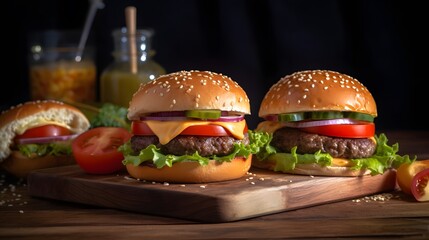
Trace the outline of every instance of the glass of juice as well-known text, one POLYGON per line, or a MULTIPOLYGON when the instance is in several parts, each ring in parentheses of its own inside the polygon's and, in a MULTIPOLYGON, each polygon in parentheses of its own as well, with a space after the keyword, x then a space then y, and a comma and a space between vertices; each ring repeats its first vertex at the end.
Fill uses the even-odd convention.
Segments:
POLYGON ((133 95, 139 88, 141 84, 147 83, 166 72, 164 68, 152 58, 155 53, 151 46, 151 39, 154 33, 153 30, 147 29, 137 29, 135 38, 137 49, 137 72, 133 73, 130 69, 129 40, 126 28, 112 30, 112 35, 114 43, 114 49, 112 53, 114 61, 103 70, 100 77, 100 98, 102 103, 111 103, 128 108, 133 95))

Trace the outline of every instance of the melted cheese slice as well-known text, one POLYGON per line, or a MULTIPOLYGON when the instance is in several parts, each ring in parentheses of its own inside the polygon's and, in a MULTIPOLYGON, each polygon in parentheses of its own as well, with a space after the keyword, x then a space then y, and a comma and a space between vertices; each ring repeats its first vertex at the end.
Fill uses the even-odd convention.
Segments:
POLYGON ((244 131, 246 124, 245 120, 238 122, 224 122, 202 121, 158 121, 148 120, 144 121, 159 139, 160 143, 164 145, 180 134, 182 131, 191 126, 202 125, 218 125, 223 127, 229 131, 235 138, 240 139, 244 138, 243 130, 244 131))
POLYGON ((282 128, 282 127, 286 126, 283 122, 267 121, 262 121, 264 122, 260 122, 255 130, 261 132, 273 133, 278 129, 282 128))
POLYGON ((344 158, 343 158, 333 158, 332 161, 332 166, 345 167, 350 167, 355 165, 349 160, 344 158))

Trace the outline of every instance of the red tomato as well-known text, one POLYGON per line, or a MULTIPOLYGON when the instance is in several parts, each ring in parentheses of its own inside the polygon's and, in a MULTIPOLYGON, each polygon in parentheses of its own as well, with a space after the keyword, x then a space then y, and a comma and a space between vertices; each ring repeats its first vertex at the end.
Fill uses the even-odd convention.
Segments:
POLYGON ((71 135, 72 133, 69 129, 56 125, 51 125, 46 125, 28 129, 22 134, 15 137, 15 139, 36 138, 44 137, 61 136, 71 135))
MULTIPOLYGON (((197 125, 195 126, 191 126, 185 129, 180 135, 185 135, 206 136, 231 136, 231 135, 226 129, 221 126, 215 125, 197 125)), ((131 125, 131 129, 133 134, 138 135, 154 135, 154 134, 147 124, 143 121, 133 121, 131 125)), ((244 130, 244 133, 248 132, 247 125, 246 126, 244 130)))
POLYGON ((429 169, 425 169, 425 170, 419 172, 413 177, 411 188, 413 196, 419 201, 429 201, 429 169))
POLYGON ((411 190, 412 186, 412 181, 415 175, 420 172, 426 169, 429 169, 429 159, 427 160, 421 160, 415 161, 411 163, 405 163, 398 167, 396 171, 396 178, 398 185, 404 193, 411 194, 412 194, 411 190))
POLYGON ((306 132, 319 134, 322 135, 334 137, 351 138, 362 138, 373 137, 375 133, 375 125, 372 123, 364 124, 347 124, 329 125, 310 127, 300 128, 301 130, 306 132))
POLYGON ((118 147, 123 144, 131 138, 131 134, 126 129, 117 127, 97 127, 89 130, 81 134, 74 139, 72 143, 72 148, 73 154, 77 163, 85 172, 93 174, 107 174, 116 172, 124 168, 122 161, 124 157, 122 153, 116 150, 118 147))

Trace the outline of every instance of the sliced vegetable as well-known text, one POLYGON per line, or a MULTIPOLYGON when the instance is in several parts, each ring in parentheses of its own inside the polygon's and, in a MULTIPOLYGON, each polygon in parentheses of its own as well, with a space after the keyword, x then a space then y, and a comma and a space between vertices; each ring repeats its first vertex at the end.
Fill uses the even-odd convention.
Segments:
POLYGON ((72 143, 72 149, 74 157, 79 166, 86 172, 92 174, 104 174, 113 173, 123 169, 122 161, 124 157, 117 149, 131 138, 131 134, 125 128, 115 127, 97 127, 89 130, 79 135, 72 143))
POLYGON ((425 170, 418 172, 413 178, 411 188, 412 193, 416 200, 421 201, 429 201, 429 169, 425 169, 425 170))
POLYGON ((374 121, 374 117, 372 115, 368 114, 361 113, 355 112, 343 112, 344 119, 345 118, 349 118, 357 120, 365 121, 369 122, 373 122, 374 121))
POLYGON ((238 114, 231 115, 227 112, 216 110, 188 110, 186 111, 180 111, 162 112, 152 113, 149 115, 140 117, 140 120, 145 121, 145 120, 164 121, 176 121, 195 120, 195 118, 207 121, 217 121, 232 122, 236 122, 240 121, 244 119, 244 114, 238 114))
POLYGON ((291 122, 300 121, 305 119, 304 112, 299 113, 283 114, 279 114, 278 117, 278 121, 285 122, 291 122))
POLYGON ((333 119, 323 120, 309 121, 311 120, 306 121, 292 122, 288 122, 284 123, 285 125, 286 126, 296 128, 301 128, 312 127, 330 125, 349 124, 369 124, 366 122, 364 122, 356 120, 346 118, 342 118, 340 119, 333 119))
POLYGON ((71 135, 60 136, 44 137, 26 138, 16 139, 15 142, 17 144, 32 144, 30 143, 41 144, 54 142, 61 141, 67 141, 72 139, 78 136, 78 134, 75 134, 71 135))
POLYGON ((343 118, 344 116, 342 112, 332 111, 317 111, 315 112, 308 112, 304 115, 306 115, 306 119, 316 119, 330 119, 343 118))
POLYGON ((32 128, 28 129, 22 134, 15 137, 16 140, 22 139, 33 138, 49 137, 71 135, 72 133, 70 130, 64 127, 56 125, 50 124, 51 125, 46 125, 32 128))
MULTIPOLYGON (((184 135, 205 136, 231 136, 231 134, 226 129, 221 126, 217 125, 193 125, 195 126, 190 126, 183 131, 180 135, 184 135)), ((154 135, 154 133, 144 121, 133 121, 131 125, 131 130, 133 134, 138 135, 144 135, 146 136, 150 135, 154 135)), ((247 126, 245 127, 244 133, 248 132, 247 126)))
POLYGON ((417 173, 429 168, 429 159, 427 160, 421 160, 415 161, 411 163, 404 163, 400 165, 397 169, 397 181, 398 185, 404 193, 411 194, 413 193, 411 191, 412 181, 414 177, 417 173))
POLYGON ((217 119, 221 117, 221 111, 219 110, 189 110, 185 112, 186 117, 193 118, 204 119, 202 120, 211 119, 217 119))
POLYGON ((322 135, 334 137, 351 138, 366 138, 373 137, 375 133, 375 125, 372 123, 368 123, 364 124, 345 124, 329 125, 319 126, 300 128, 300 130, 311 133, 314 133, 322 135))
POLYGON ((374 117, 369 114, 355 112, 327 111, 316 111, 314 112, 305 112, 289 113, 274 115, 276 114, 266 116, 265 119, 270 121, 293 122, 307 120, 314 120, 335 119, 348 118, 361 121, 374 122, 374 117))

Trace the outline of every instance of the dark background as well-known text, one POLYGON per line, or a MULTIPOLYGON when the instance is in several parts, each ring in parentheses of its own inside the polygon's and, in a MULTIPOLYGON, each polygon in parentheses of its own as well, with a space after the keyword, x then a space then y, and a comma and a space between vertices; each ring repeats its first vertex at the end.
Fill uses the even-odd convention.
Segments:
MULTIPOLYGON (((364 1, 306 0, 282 1, 208 0, 204 1, 190 0, 142 0, 136 1, 114 0, 104 0, 105 8, 97 12, 90 36, 95 42, 97 50, 96 60, 99 73, 113 60, 110 53, 113 49, 111 30, 125 26, 124 8, 130 5, 137 7, 137 27, 154 29, 153 47, 156 51, 154 59, 169 72, 181 70, 208 70, 225 74, 237 81, 247 92, 252 104, 252 115, 247 118, 251 129, 262 119, 257 116, 259 105, 266 91, 283 76, 297 71, 311 69, 327 69, 341 72, 357 78, 371 91, 377 103, 379 117, 375 118, 378 131, 394 129, 410 129, 425 130, 429 129, 425 116, 428 110, 427 72, 427 42, 428 19, 424 1, 364 1)), ((2 109, 29 99, 28 85, 27 34, 34 30, 61 29, 82 29, 85 21, 90 2, 86 0, 37 0, 33 1, 6 1, 2 13, 11 16, 4 22, 3 53, 3 82, 0 92, 0 101, 2 109), (7 82, 12 87, 5 87, 7 82)))

